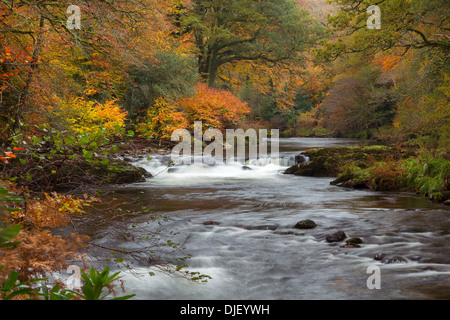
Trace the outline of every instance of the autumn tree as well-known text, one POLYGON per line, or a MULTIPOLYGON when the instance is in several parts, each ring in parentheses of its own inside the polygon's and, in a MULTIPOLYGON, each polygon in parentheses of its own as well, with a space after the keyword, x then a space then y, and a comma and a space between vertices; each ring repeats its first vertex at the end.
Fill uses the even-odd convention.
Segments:
POLYGON ((427 48, 449 53, 450 47, 450 23, 448 19, 450 8, 446 0, 430 0, 407 1, 385 0, 375 2, 368 0, 331 0, 330 2, 338 7, 338 13, 330 16, 328 21, 332 29, 338 37, 328 42, 319 51, 319 56, 328 59, 334 59, 342 53, 363 52, 370 54, 394 48, 400 48, 405 52, 411 49, 422 49, 427 48), (369 29, 366 22, 373 11, 368 11, 370 5, 378 4, 381 11, 381 29, 369 29))
POLYGON ((351 69, 345 73, 337 75, 333 85, 320 107, 320 109, 324 116, 324 126, 330 129, 337 134, 362 134, 367 137, 370 133, 370 129, 376 128, 384 125, 392 123, 396 111, 395 107, 396 101, 395 95, 389 91, 394 84, 389 79, 383 78, 379 69, 374 65, 369 66, 358 70, 351 69))
MULTIPOLYGON (((76 1, 33 1, 4 1, 0 2, 0 76, 1 90, 0 108, 1 120, 11 132, 27 123, 35 124, 45 122, 46 107, 56 105, 54 97, 81 97, 104 103, 121 97, 126 89, 127 71, 131 65, 142 66, 142 62, 149 58, 160 49, 170 47, 172 43, 169 35, 174 28, 165 17, 177 0, 159 1, 148 0, 138 1, 76 1), (69 28, 67 22, 72 13, 66 9, 75 3, 80 8, 81 22, 80 28, 69 28)), ((178 50, 182 51, 183 46, 177 46, 178 50)))
POLYGON ((201 76, 210 86, 214 86, 221 67, 227 64, 232 64, 242 61, 253 61, 268 65, 275 66, 301 60, 303 51, 313 43, 318 29, 306 10, 301 10, 292 0, 271 0, 261 1, 239 0, 207 0, 193 0, 192 5, 188 7, 179 15, 177 23, 180 27, 179 34, 189 33, 196 48, 196 53, 198 57, 198 69, 201 76))
POLYGON ((203 121, 205 125, 223 130, 235 125, 244 118, 250 111, 247 104, 227 90, 222 90, 211 88, 204 84, 200 83, 196 89, 196 94, 192 97, 180 99, 178 103, 177 102, 178 107, 185 111, 187 118, 191 121, 192 125, 194 121, 203 121))

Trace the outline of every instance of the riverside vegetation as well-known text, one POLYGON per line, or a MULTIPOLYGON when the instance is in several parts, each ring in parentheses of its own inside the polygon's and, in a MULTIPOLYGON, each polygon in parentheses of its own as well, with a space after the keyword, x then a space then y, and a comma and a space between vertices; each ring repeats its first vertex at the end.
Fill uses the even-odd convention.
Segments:
POLYGON ((303 153, 311 159, 309 163, 297 164, 288 169, 285 173, 303 176, 319 176, 338 177, 330 184, 344 187, 353 188, 370 189, 376 191, 410 191, 419 193, 435 201, 446 202, 450 199, 450 161, 443 157, 422 153, 418 150, 376 145, 377 146, 324 148, 309 150, 303 153))

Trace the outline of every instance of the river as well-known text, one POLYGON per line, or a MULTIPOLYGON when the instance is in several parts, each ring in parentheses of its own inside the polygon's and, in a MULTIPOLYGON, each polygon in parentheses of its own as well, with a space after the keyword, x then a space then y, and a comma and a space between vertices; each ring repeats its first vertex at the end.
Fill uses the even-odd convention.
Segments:
MULTIPOLYGON (((304 138, 280 139, 280 161, 261 160, 248 164, 246 170, 239 164, 212 166, 180 166, 167 170, 167 157, 152 154, 150 159, 136 159, 135 165, 143 167, 156 176, 145 182, 118 188, 112 196, 118 198, 129 197, 150 208, 154 214, 166 215, 167 219, 161 226, 163 233, 173 232, 174 241, 180 241, 192 257, 188 262, 189 270, 198 271, 212 277, 206 284, 196 284, 181 278, 169 276, 145 266, 136 267, 139 276, 124 272, 126 293, 135 293, 137 299, 253 299, 276 300, 325 299, 450 299, 450 209, 444 205, 433 203, 418 195, 407 193, 388 193, 346 189, 330 185, 333 178, 302 177, 283 174, 297 154, 309 148, 359 144, 357 140, 304 138), (360 237, 363 241, 360 248, 343 248, 344 242, 330 244, 324 238, 341 229, 350 237, 360 237), (366 282, 372 273, 367 271, 370 266, 378 267, 381 289, 369 289, 366 282), (318 226, 310 230, 295 229, 294 224, 303 219, 313 219, 318 226), (373 259, 378 254, 384 254, 388 257, 401 257, 394 264, 373 259)), ((126 222, 145 230, 148 218, 144 215, 128 217, 126 222)), ((116 246, 127 245, 107 237, 97 240, 106 246, 112 240, 116 246)))

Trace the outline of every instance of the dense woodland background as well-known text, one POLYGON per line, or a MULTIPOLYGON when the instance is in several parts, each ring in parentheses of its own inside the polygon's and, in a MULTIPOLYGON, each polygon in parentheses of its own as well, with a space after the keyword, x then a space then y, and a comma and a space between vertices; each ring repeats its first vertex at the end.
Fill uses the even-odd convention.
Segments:
MULTIPOLYGON (((366 168, 346 168, 347 172, 359 176, 384 178, 385 190, 414 190, 441 202, 450 198, 450 62, 450 8, 446 0, 381 0, 376 3, 381 9, 381 29, 367 29, 367 8, 374 3, 369 0, 170 0, 23 1, 2 0, 0 4, 0 199, 4 204, 0 225, 5 227, 0 236, 0 284, 4 278, 2 298, 15 298, 39 294, 28 287, 14 287, 16 280, 26 282, 64 268, 68 259, 83 259, 77 251, 86 241, 80 234, 67 239, 52 233, 51 228, 68 224, 70 215, 83 212, 83 208, 100 199, 86 191, 88 186, 99 181, 92 167, 110 172, 125 172, 124 168, 109 157, 137 141, 146 141, 156 147, 163 146, 176 128, 192 129, 195 120, 202 120, 205 126, 223 130, 227 128, 278 128, 284 137, 304 136, 376 139, 381 143, 411 151, 411 158, 377 160, 366 168), (81 10, 81 29, 69 29, 66 24, 72 13, 66 9, 75 3, 81 10)), ((52 293, 40 290, 40 297, 56 299, 81 297, 57 287, 52 293)), ((116 279, 106 271, 84 275, 105 286, 116 279)), ((86 291, 81 298, 100 298, 86 291)), ((197 281, 205 280, 199 275, 189 275, 197 281)))

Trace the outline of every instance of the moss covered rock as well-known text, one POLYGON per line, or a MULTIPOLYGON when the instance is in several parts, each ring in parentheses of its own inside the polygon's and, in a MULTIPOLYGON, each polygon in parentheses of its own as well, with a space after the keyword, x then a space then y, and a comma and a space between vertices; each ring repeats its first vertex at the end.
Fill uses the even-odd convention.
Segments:
POLYGON ((64 155, 42 155, 42 159, 33 158, 28 160, 25 164, 18 163, 9 170, 5 175, 6 179, 15 177, 15 181, 18 185, 28 187, 30 190, 39 192, 44 191, 70 190, 80 187, 84 189, 87 188, 108 185, 112 185, 129 184, 139 182, 143 182, 152 175, 144 169, 136 167, 123 160, 107 158, 92 158, 88 160, 81 156, 77 156, 71 159, 64 155))
POLYGON ((61 168, 60 180, 60 184, 65 184, 73 182, 74 184, 83 183, 96 185, 115 184, 129 184, 139 182, 143 182, 152 175, 145 170, 146 169, 136 167, 123 160, 116 159, 112 160, 109 160, 108 163, 99 163, 83 161, 75 164, 69 162, 64 164, 61 168))
POLYGON ((335 177, 344 172, 345 168, 348 166, 355 166, 361 168, 367 168, 371 162, 380 161, 385 159, 388 157, 402 157, 402 152, 386 146, 357 146, 355 147, 342 147, 320 148, 313 149, 303 152, 304 155, 310 158, 311 162, 297 164, 287 169, 285 173, 303 176, 326 177, 335 177))
POLYGON ((300 229, 312 229, 317 227, 317 224, 313 221, 309 219, 304 220, 300 221, 295 225, 295 228, 300 229))

